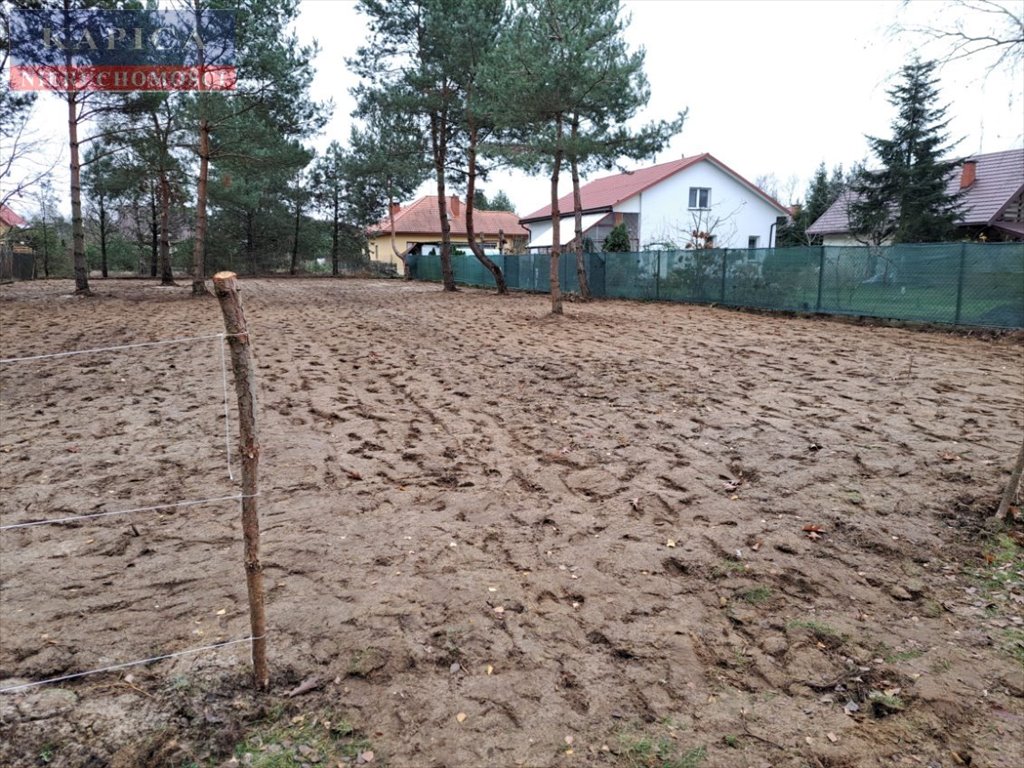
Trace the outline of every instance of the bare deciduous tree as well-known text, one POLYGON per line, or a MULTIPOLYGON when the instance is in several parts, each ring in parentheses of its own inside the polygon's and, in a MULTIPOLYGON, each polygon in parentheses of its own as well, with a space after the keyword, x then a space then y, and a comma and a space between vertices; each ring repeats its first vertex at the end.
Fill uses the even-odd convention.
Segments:
MULTIPOLYGON (((898 21, 889 29, 892 35, 912 34, 921 36, 932 49, 929 53, 942 63, 947 63, 971 57, 989 59, 988 70, 1004 68, 1014 71, 1024 60, 1024 15, 1020 2, 1011 0, 950 0, 937 7, 929 3, 929 21, 924 23, 898 21)), ((910 5, 909 0, 903 0, 904 9, 910 5)))

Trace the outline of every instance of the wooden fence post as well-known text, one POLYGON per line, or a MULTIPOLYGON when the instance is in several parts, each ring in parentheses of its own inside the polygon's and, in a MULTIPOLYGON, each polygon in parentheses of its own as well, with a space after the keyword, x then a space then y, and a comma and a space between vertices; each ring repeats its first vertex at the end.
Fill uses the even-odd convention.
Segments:
POLYGON ((244 560, 248 594, 252 642, 252 655, 255 687, 261 690, 269 689, 269 675, 266 656, 266 636, 265 603, 261 564, 259 555, 260 531, 257 511, 259 444, 255 414, 255 368, 251 353, 251 345, 239 296, 236 275, 232 272, 220 272, 213 276, 214 289, 222 310, 229 343, 236 393, 239 408, 240 450, 242 469, 242 523, 244 543, 244 560))
POLYGON ((1003 495, 995 517, 1000 520, 1009 521, 1009 510, 1019 490, 1024 472, 1024 445, 1023 443, 1014 466, 1011 472, 1010 480, 1005 490, 1003 495))

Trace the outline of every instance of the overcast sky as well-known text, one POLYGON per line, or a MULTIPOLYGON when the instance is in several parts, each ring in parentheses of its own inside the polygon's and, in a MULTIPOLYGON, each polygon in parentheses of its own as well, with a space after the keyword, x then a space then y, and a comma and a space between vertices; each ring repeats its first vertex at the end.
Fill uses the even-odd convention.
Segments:
MULTIPOLYGON (((921 36, 892 34, 893 24, 954 23, 951 6, 939 0, 915 0, 908 5, 896 0, 623 0, 624 12, 632 18, 625 34, 632 47, 646 49, 646 71, 651 87, 651 100, 637 122, 671 117, 685 107, 690 113, 683 130, 652 163, 708 152, 750 180, 774 173, 782 203, 791 202, 789 188, 800 199, 818 163, 849 165, 869 158, 865 134, 887 136, 894 112, 886 97, 894 73, 916 53, 927 59, 939 50, 921 47, 921 36)), ((974 57, 945 65, 939 74, 943 102, 949 104, 950 134, 961 139, 956 155, 990 152, 1024 146, 1024 70, 988 70, 992 58, 974 57)), ((333 138, 346 143, 354 104, 348 91, 356 82, 343 63, 366 38, 366 25, 353 0, 303 0, 297 30, 302 41, 319 41, 314 98, 334 100, 334 116, 313 146, 321 150, 333 138)), ((490 196, 503 189, 522 215, 547 203, 549 181, 512 172, 498 172, 482 185, 490 196)), ((66 145, 64 110, 53 96, 43 94, 37 106, 37 124, 54 135, 53 147, 66 145)), ((54 187, 66 189, 66 147, 54 187)), ((968 25, 988 21, 977 14, 960 20, 968 25)), ((23 200, 14 204, 29 213, 34 206, 23 200)), ((1023 12, 1023 0, 1006 0, 1023 12)), ((430 194, 434 184, 426 183, 419 193, 430 194)))

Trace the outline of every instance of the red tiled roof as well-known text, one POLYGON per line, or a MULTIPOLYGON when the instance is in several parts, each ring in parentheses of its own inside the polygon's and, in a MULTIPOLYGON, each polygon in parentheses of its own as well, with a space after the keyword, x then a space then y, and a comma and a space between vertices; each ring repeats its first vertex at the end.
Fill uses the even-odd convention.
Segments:
POLYGON ((5 225, 12 227, 21 227, 27 224, 26 220, 19 215, 6 205, 0 203, 0 221, 5 225))
MULTIPOLYGON (((675 174, 702 161, 710 162, 771 204, 784 214, 788 214, 788 210, 769 195, 745 179, 709 153, 698 155, 624 173, 597 179, 581 187, 580 192, 583 211, 610 210, 616 205, 675 174)), ((551 217, 551 206, 549 204, 520 219, 525 222, 542 220, 551 217)), ((559 200, 559 211, 564 212, 573 210, 573 197, 570 191, 559 200)))
MULTIPOLYGON (((972 161, 977 163, 974 183, 963 192, 960 225, 980 225, 995 224, 1008 202, 1019 195, 1024 184, 1024 149, 1016 149, 964 158, 961 162, 972 161)), ((839 197, 826 212, 807 229, 808 234, 817 235, 845 233, 849 231, 848 208, 852 195, 847 191, 839 197)), ((947 180, 946 192, 953 193, 959 190, 963 167, 958 165, 951 173, 947 180)))
MULTIPOLYGON (((416 234, 433 235, 440 239, 440 229, 438 197, 434 195, 421 197, 410 205, 399 209, 394 218, 396 234, 416 234)), ((507 237, 528 237, 529 232, 519 224, 519 218, 514 212, 474 210, 474 228, 477 235, 497 238, 500 228, 507 237)), ((466 236, 465 203, 460 200, 458 207, 458 215, 453 215, 449 207, 449 219, 452 235, 466 236)), ((390 219, 386 216, 376 225, 368 229, 371 236, 390 232, 390 219)))

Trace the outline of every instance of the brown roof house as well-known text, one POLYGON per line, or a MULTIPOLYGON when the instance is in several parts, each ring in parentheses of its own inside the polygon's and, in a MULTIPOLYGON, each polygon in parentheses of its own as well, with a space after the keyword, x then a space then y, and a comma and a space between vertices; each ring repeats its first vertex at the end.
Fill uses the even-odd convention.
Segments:
MULTIPOLYGON (((394 264, 400 275, 404 273, 404 261, 395 251, 404 256, 409 254, 422 255, 440 251, 441 238, 438 199, 437 195, 421 197, 405 208, 396 203, 393 210, 395 233, 394 248, 391 240, 390 217, 386 216, 367 231, 370 258, 375 261, 394 264)), ((517 214, 511 212, 473 210, 475 235, 488 254, 522 252, 529 232, 520 225, 517 214)), ((468 251, 468 239, 466 229, 465 206, 458 196, 453 195, 445 199, 450 223, 450 236, 453 248, 468 251)))
MULTIPOLYGON (((1024 241, 1024 149, 1017 149, 968 157, 950 174, 947 182, 947 192, 962 191, 959 228, 964 238, 997 241, 1024 241)), ((848 208, 853 194, 847 191, 837 199, 829 209, 807 229, 807 234, 822 236, 824 245, 861 245, 850 231, 848 208)))
MULTIPOLYGON (((730 248, 768 248, 774 245, 775 230, 781 218, 788 219, 789 211, 773 198, 710 154, 706 153, 597 179, 581 187, 583 236, 599 251, 605 238, 615 225, 625 223, 634 251, 653 249, 685 249, 693 229, 710 232, 715 247, 730 248)), ((551 206, 547 205, 521 219, 532 235, 527 249, 537 252, 548 251, 552 245, 551 206)), ((572 192, 559 199, 561 245, 566 246, 575 236, 572 192)))
POLYGON ((28 222, 11 208, 4 204, 0 204, 0 282, 8 282, 16 277, 20 279, 31 279, 33 275, 33 252, 31 248, 19 241, 19 231, 27 226, 28 222))

